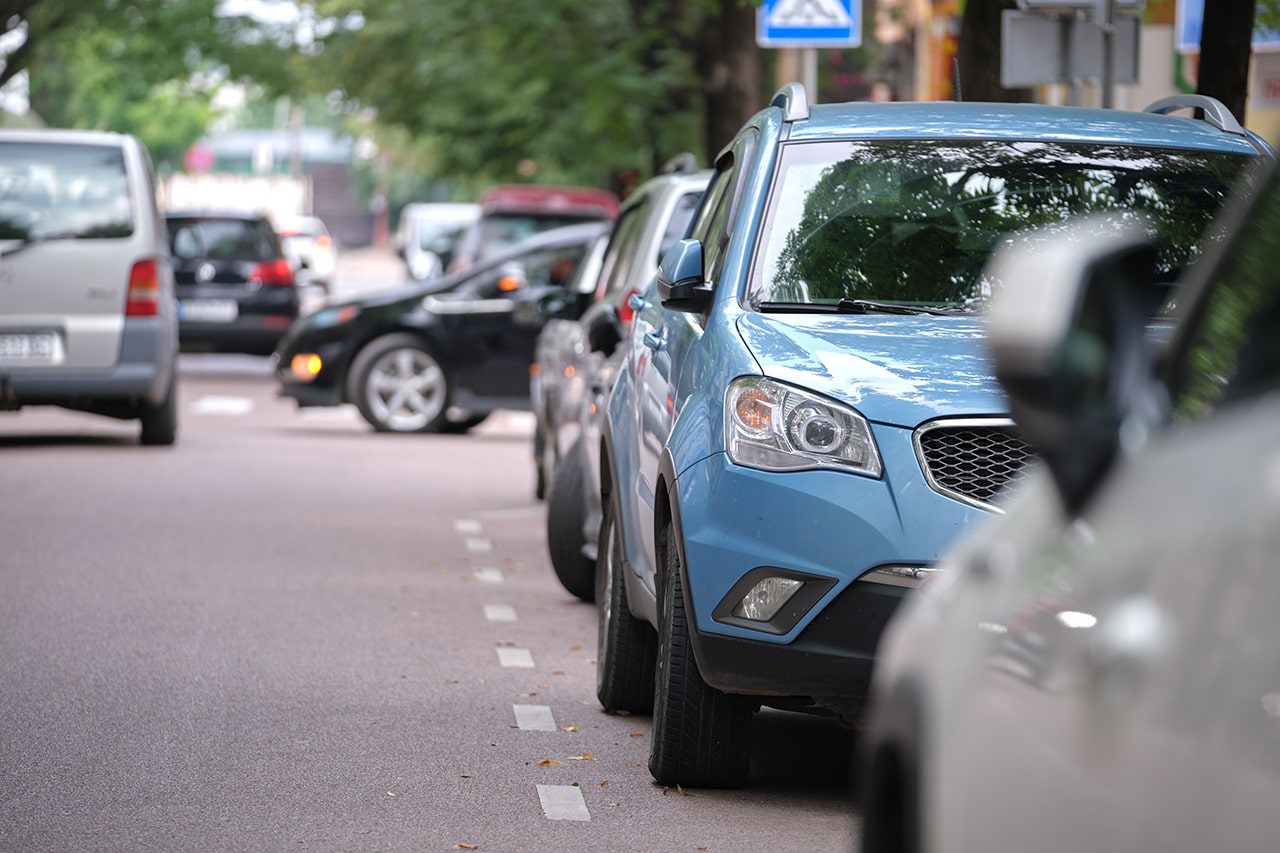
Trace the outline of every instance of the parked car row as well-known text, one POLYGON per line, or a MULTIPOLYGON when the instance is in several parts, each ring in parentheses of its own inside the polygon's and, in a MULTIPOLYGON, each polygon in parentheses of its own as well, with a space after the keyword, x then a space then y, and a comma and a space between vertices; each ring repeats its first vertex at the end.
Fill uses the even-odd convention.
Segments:
POLYGON ((1277 249, 1268 206, 1280 193, 1273 180, 1233 217, 1238 251, 1209 226, 1234 190, 1248 195, 1275 153, 1211 98, 1171 98, 1138 113, 1027 105, 933 104, 808 105, 802 87, 786 86, 720 153, 713 172, 680 176, 702 196, 685 234, 656 262, 660 216, 637 200, 671 193, 671 176, 642 187, 561 300, 549 305, 533 374, 538 490, 547 489, 549 555, 565 588, 598 607, 598 699, 605 709, 655 715, 649 769, 660 784, 738 786, 748 778, 751 716, 762 705, 871 721, 862 771, 864 850, 1015 850, 1078 847, 1081 821, 1120 794, 1136 813, 1089 826, 1090 847, 1116 849, 1138 837, 1206 850, 1226 822, 1243 815, 1244 848, 1263 849, 1273 825, 1263 804, 1280 793, 1274 734, 1280 652, 1258 648, 1266 609, 1280 602, 1263 552, 1271 537, 1263 518, 1274 432, 1265 427, 1280 370, 1268 330, 1280 291, 1265 259, 1277 249), (1216 822, 1188 828, 1203 797, 1213 798, 1216 822), (1185 425, 1167 447, 1149 439, 1171 420, 1185 425), (1167 770, 1187 774, 1175 792, 1149 784, 1167 770), (1238 679, 1216 662, 1225 654, 1242 666, 1238 679), (1203 110, 1203 121, 1168 115, 1185 108, 1203 110), (1199 758, 1213 763, 1193 785, 1199 758))

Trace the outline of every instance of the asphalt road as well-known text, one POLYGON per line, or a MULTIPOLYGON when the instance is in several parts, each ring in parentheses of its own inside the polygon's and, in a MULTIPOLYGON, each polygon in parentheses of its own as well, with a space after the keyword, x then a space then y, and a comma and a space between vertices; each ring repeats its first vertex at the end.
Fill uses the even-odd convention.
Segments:
POLYGON ((195 355, 182 360, 180 442, 172 449, 140 448, 134 425, 44 408, 0 417, 0 850, 447 849, 470 844, 481 850, 847 850, 852 842, 846 773, 851 737, 826 720, 773 712, 757 717, 750 787, 733 792, 663 790, 648 775, 649 719, 604 715, 594 699, 595 613, 560 590, 545 558, 542 505, 533 502, 528 416, 500 414, 466 437, 373 435, 349 408, 302 414, 275 396, 263 359, 195 355))

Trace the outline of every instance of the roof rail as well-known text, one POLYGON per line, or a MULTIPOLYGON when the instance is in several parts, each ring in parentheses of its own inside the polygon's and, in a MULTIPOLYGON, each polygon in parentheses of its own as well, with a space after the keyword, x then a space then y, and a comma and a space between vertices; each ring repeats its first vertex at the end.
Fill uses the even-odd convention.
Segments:
POLYGON ((670 158, 659 168, 658 173, 660 175, 688 173, 697 171, 697 161, 695 155, 690 152, 683 152, 670 158))
POLYGON ((771 100, 770 105, 782 108, 784 113, 784 120, 789 121, 807 120, 810 116, 810 112, 806 89, 802 83, 796 82, 790 82, 781 87, 771 100))
POLYGON ((1157 100, 1146 107, 1143 112, 1163 115, 1182 109, 1197 109, 1203 111, 1205 121, 1225 132, 1242 136, 1246 135, 1245 129, 1222 102, 1212 97, 1196 94, 1179 94, 1157 100))

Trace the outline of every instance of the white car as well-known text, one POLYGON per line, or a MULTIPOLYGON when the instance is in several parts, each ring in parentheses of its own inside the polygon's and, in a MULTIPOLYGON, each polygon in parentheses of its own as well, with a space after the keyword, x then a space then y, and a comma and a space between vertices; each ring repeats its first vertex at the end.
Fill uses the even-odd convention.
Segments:
POLYGON ((1005 514, 959 548, 891 624, 879 651, 870 727, 862 742, 863 853, 1078 853, 1084 851, 1272 851, 1280 848, 1280 528, 1280 181, 1273 175, 1225 215, 1228 235, 1207 242, 1203 256, 1176 287, 1155 270, 1160 261, 1137 217, 1028 234, 1020 250, 997 257, 987 275, 1005 285, 992 300, 988 342, 1019 428, 1046 462, 1005 514), (1152 321, 1173 286, 1172 314, 1152 321))
POLYGON ((164 220, 157 210, 154 177, 146 150, 134 137, 110 133, 46 130, 0 131, 0 410, 13 410, 29 405, 55 405, 119 418, 140 420, 142 444, 167 445, 175 441, 177 426, 175 383, 178 342, 175 289, 164 220))
POLYGON ((277 229, 285 255, 293 268, 300 283, 313 284, 326 290, 331 286, 336 266, 336 246, 324 222, 315 216, 304 216, 282 223, 277 229))
POLYGON ((472 204, 450 203, 413 203, 405 206, 401 213, 400 222, 395 238, 396 248, 405 263, 409 277, 414 280, 423 281, 442 274, 449 267, 457 241, 480 215, 480 206, 472 204))

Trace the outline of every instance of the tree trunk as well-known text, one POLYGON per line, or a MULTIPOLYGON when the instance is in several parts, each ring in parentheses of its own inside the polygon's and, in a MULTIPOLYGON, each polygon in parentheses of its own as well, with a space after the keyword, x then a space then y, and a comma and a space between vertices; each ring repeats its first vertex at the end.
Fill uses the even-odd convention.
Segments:
POLYGON ((1256 6, 1255 0, 1214 0, 1213 4, 1205 3, 1197 89, 1198 93, 1211 96, 1223 102, 1240 121, 1244 122, 1247 93, 1251 43, 1256 6))
POLYGON ((748 118, 764 106, 762 54, 755 41, 756 9, 754 5, 741 3, 737 0, 718 0, 716 11, 707 17, 700 29, 697 40, 696 70, 701 83, 704 100, 704 144, 707 162, 711 163, 722 148, 729 143, 748 118))
POLYGON ((1016 0, 966 0, 957 53, 962 98, 966 101, 997 102, 1026 102, 1033 98, 1029 89, 1005 89, 1000 85, 1001 19, 1003 10, 1016 8, 1016 0))

